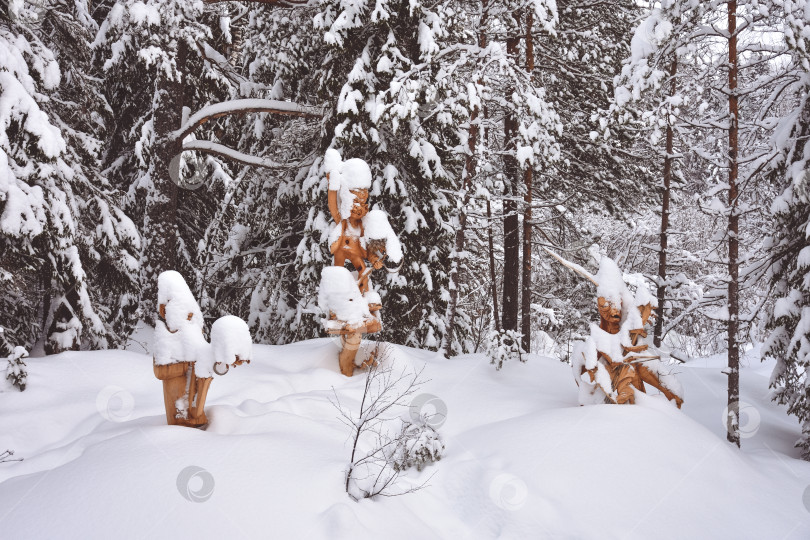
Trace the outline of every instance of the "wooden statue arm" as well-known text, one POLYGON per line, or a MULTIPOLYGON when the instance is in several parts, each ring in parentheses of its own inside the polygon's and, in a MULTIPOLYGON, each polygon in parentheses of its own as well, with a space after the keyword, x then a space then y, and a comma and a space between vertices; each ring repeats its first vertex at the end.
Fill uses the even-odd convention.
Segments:
POLYGON ((644 365, 636 365, 635 367, 642 381, 645 382, 658 389, 670 400, 674 400, 678 408, 681 408, 683 400, 668 389, 661 383, 657 375, 644 365))
MULTIPOLYGON (((339 211, 337 200, 337 190, 328 190, 328 205, 330 213, 333 219, 336 224, 340 224, 342 220, 339 211)), ((327 176, 328 179, 328 173, 327 176)))

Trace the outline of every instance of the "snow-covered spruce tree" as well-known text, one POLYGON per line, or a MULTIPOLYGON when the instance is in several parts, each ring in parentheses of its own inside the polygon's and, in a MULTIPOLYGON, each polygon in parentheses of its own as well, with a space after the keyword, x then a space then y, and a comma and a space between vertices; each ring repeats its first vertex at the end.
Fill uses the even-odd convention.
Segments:
MULTIPOLYGON (((444 10, 443 4, 429 6, 420 2, 399 1, 382 4, 362 3, 349 6, 336 2, 324 2, 314 24, 325 43, 323 66, 317 71, 319 96, 331 106, 323 119, 324 132, 320 152, 331 146, 342 152, 343 158, 360 157, 369 163, 375 176, 370 195, 372 206, 386 210, 403 244, 406 261, 398 274, 377 274, 375 285, 383 297, 385 326, 380 338, 426 348, 437 348, 446 330, 445 312, 448 293, 449 256, 454 238, 449 222, 450 205, 445 191, 457 189, 461 159, 454 149, 459 143, 458 126, 468 114, 466 108, 450 106, 454 96, 460 96, 465 88, 450 78, 441 78, 436 58, 454 35, 450 30, 461 30, 451 10, 444 10)), ((313 297, 321 267, 330 261, 326 239, 329 222, 325 206, 326 182, 318 161, 312 166, 303 185, 302 198, 312 206, 297 253, 296 265, 300 268, 298 312, 306 309, 305 300, 313 297)), ((298 336, 318 334, 318 328, 312 319, 303 320, 304 328, 293 326, 298 336)))
POLYGON ((0 142, 0 170, 4 171, 0 192, 0 279, 5 283, 0 298, 0 321, 12 342, 31 348, 40 337, 44 337, 45 351, 51 353, 87 346, 104 346, 114 341, 115 323, 105 326, 98 314, 117 307, 114 302, 100 293, 94 298, 89 289, 86 268, 104 260, 120 259, 137 237, 132 237, 126 218, 110 205, 110 194, 96 183, 97 173, 92 157, 95 150, 94 129, 83 122, 93 122, 93 117, 76 118, 82 105, 72 100, 73 66, 80 66, 83 57, 66 52, 59 55, 67 67, 63 77, 54 53, 45 41, 67 28, 85 32, 91 24, 80 2, 71 7, 58 4, 39 13, 28 6, 14 5, 18 11, 14 21, 0 20, 1 89, 5 106, 0 112, 0 122, 3 126, 0 142), (87 208, 101 210, 85 219, 78 218, 87 208), (84 143, 76 148, 65 140, 84 143))
MULTIPOLYGON (((135 226, 118 205, 121 195, 100 172, 105 130, 110 121, 110 112, 102 95, 100 79, 92 75, 92 54, 90 43, 98 30, 84 0, 73 3, 54 1, 40 15, 37 27, 47 45, 53 50, 62 72, 62 81, 43 108, 60 128, 66 141, 66 151, 74 172, 71 185, 78 202, 77 213, 77 243, 87 276, 89 296, 106 329, 105 340, 96 340, 96 345, 111 347, 121 345, 131 332, 136 322, 139 236, 135 226)), ((58 307, 57 311, 67 312, 67 307, 58 307)))
POLYGON ((771 206, 772 217, 771 236, 766 245, 771 264, 769 275, 776 301, 767 323, 770 334, 762 349, 763 357, 773 357, 776 361, 770 384, 774 391, 774 399, 788 407, 788 413, 797 417, 802 426, 802 435, 795 445, 802 449, 802 457, 810 461, 810 340, 808 321, 810 310, 810 243, 807 232, 810 228, 810 176, 807 171, 810 158, 810 50, 804 11, 798 2, 781 2, 786 12, 785 36, 792 51, 792 67, 796 78, 788 90, 797 98, 792 112, 784 118, 777 131, 784 135, 775 139, 776 147, 780 152, 779 159, 771 172, 774 182, 784 189, 771 206))
POLYGON ((173 164, 172 160, 181 153, 182 141, 171 136, 181 126, 185 110, 228 97, 231 83, 225 74, 215 68, 209 57, 221 57, 210 45, 215 38, 212 26, 225 35, 228 19, 206 10, 202 0, 121 0, 110 7, 93 44, 98 64, 105 75, 104 94, 116 118, 108 134, 109 145, 105 161, 107 174, 116 179, 116 187, 127 192, 126 207, 128 213, 139 225, 142 238, 140 282, 140 316, 145 320, 153 320, 155 309, 157 274, 168 269, 178 269, 187 276, 199 277, 196 267, 198 243, 205 231, 206 217, 212 215, 222 197, 222 183, 230 180, 230 173, 213 157, 184 155, 173 164), (210 185, 194 192, 177 187, 189 173, 210 185))

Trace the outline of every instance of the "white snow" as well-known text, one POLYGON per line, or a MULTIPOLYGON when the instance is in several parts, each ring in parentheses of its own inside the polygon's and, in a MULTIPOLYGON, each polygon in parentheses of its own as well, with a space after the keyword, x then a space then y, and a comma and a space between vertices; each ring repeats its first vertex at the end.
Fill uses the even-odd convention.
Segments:
POLYGON ((810 463, 801 461, 792 445, 801 433, 796 421, 768 399, 767 381, 772 366, 745 356, 741 373, 743 449, 728 444, 722 419, 726 402, 725 357, 691 360, 678 369, 689 398, 680 411, 660 396, 639 396, 639 405, 579 407, 569 367, 555 359, 530 355, 527 363, 507 363, 497 372, 481 354, 444 359, 434 353, 397 346, 394 361, 404 367, 425 368, 426 385, 419 391, 436 396, 447 408, 446 422, 437 430, 445 446, 441 460, 421 472, 409 468, 402 480, 404 489, 429 480, 426 488, 404 496, 355 503, 344 493, 344 471, 352 449, 347 431, 328 399, 335 398, 357 413, 365 379, 362 372, 349 379, 338 372, 336 339, 322 339, 281 346, 256 345, 250 369, 215 378, 208 393, 206 410, 210 423, 206 431, 166 425, 161 382, 153 376, 150 355, 123 351, 69 352, 28 361, 29 389, 0 393, 0 447, 13 449, 24 461, 0 464, 0 518, 3 538, 314 538, 625 538, 629 539, 734 538, 807 539, 810 535, 810 514, 801 499, 810 482, 810 463), (191 503, 187 494, 202 492, 205 485, 209 500, 191 503), (196 476, 183 482, 191 466, 196 476))

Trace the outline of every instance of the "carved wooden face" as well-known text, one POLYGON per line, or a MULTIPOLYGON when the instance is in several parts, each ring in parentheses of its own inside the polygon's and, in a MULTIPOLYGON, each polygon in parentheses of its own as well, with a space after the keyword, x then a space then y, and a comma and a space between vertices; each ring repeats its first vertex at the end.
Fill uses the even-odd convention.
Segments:
POLYGON ((355 198, 351 211, 351 218, 360 219, 368 213, 368 190, 362 189, 360 190, 352 190, 351 192, 355 198))
POLYGON ((597 301, 599 314, 602 319, 610 323, 619 323, 621 318, 621 304, 617 305, 603 297, 599 297, 597 301))

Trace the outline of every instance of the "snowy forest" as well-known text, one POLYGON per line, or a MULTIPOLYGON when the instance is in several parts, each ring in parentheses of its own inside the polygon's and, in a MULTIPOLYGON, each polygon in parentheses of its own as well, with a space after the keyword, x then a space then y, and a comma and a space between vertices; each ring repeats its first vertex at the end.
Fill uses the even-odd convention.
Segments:
MULTIPOLYGON (((653 307, 648 344, 674 373, 688 372, 697 359, 712 359, 711 397, 692 400, 735 457, 750 441, 759 452, 790 460, 794 484, 810 485, 810 480, 810 360, 810 3, 798 0, 240 0, 3 0, 0 31, 0 353, 1 395, 0 451, 32 449, 19 474, 0 471, 0 526, 17 497, 17 475, 50 470, 55 464, 36 465, 35 449, 69 445, 12 435, 22 424, 8 418, 36 408, 59 383, 106 372, 113 358, 169 317, 159 286, 168 270, 181 274, 192 297, 187 319, 215 345, 216 320, 231 315, 246 322, 255 358, 299 354, 307 360, 324 337, 322 270, 332 264, 333 225, 326 199, 337 174, 329 159, 363 161, 369 168, 368 208, 384 211, 401 246, 401 262, 390 260, 376 270, 372 287, 385 319, 373 340, 430 360, 425 374, 453 416, 467 407, 441 391, 483 359, 486 366, 470 378, 478 393, 502 396, 505 419, 523 414, 510 395, 541 393, 513 369, 533 370, 534 383, 566 380, 550 393, 575 408, 581 346, 600 317, 607 261, 614 261, 623 288, 653 307), (783 444, 752 442, 743 409, 752 403, 783 444), (748 395, 740 373, 749 367, 762 381, 748 395)), ((253 366, 242 366, 212 386, 210 400, 227 387, 231 401, 215 402, 208 432, 249 434, 258 427, 232 428, 237 417, 262 413, 241 403, 268 401, 244 394, 253 366)), ((487 537, 598 537, 597 529, 534 529, 508 520, 485 526, 487 537)), ((160 386, 151 375, 146 344, 138 358, 160 418, 160 386)), ((677 408, 710 386, 686 375, 677 408)), ((803 514, 775 537, 803 537, 810 514, 803 514)), ((608 536, 649 537, 650 530, 617 525, 608 536)), ((701 463, 704 440, 682 447, 680 455, 701 463)), ((542 489, 517 472, 521 483, 507 500, 542 489)), ((449 524, 424 537, 478 534, 449 524)), ((135 387, 116 381, 136 407, 147 399, 135 387)), ((326 395, 346 418, 352 418, 343 394, 326 395)), ((681 524, 668 534, 707 538, 681 524)), ((790 504, 810 511, 810 490, 790 504)), ((325 380, 295 392, 327 389, 338 383, 325 380)), ((345 535, 354 530, 337 514, 330 517, 345 535)), ((383 532, 381 517, 359 535, 383 532)), ((630 429, 632 418, 602 418, 630 429)), ((218 335, 244 330, 232 321, 218 335)), ((0 455, 0 467, 13 465, 10 454, 0 455)), ((415 376, 400 397, 420 386, 415 376)), ((301 415, 304 401, 284 410, 301 415)), ((654 413, 677 423, 674 411, 654 413)), ((278 385, 265 382, 264 392, 280 392, 278 385)), ((229 489, 221 472, 216 490, 229 489)))

